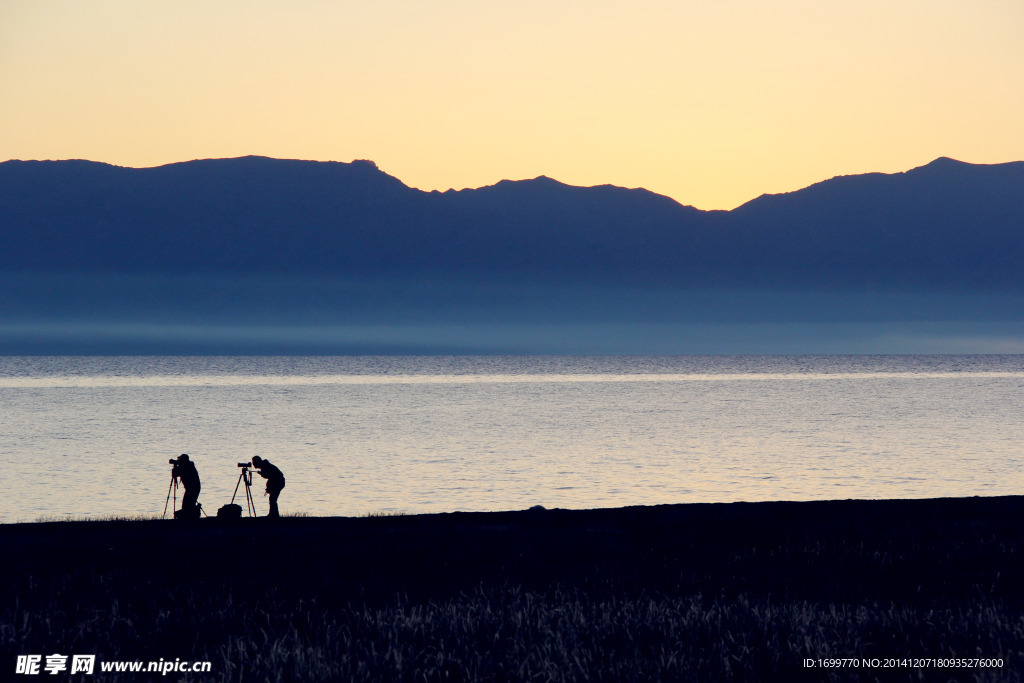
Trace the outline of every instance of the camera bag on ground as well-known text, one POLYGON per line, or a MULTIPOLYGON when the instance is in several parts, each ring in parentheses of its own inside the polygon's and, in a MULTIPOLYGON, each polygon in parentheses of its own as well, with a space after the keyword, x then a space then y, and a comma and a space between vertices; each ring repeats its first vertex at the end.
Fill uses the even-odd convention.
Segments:
POLYGON ((219 508, 217 514, 217 518, 237 519, 241 518, 242 509, 240 505, 231 503, 229 503, 219 508))

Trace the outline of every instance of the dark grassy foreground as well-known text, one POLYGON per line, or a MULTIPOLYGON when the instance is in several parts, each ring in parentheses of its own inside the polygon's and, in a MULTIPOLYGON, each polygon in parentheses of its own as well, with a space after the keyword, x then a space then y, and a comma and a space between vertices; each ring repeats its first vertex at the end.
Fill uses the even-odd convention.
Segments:
MULTIPOLYGON (((1024 672, 1024 497, 928 500, 685 505, 584 511, 562 510, 366 518, 286 518, 281 520, 62 522, 0 526, 3 559, 0 609, 1 679, 68 680, 68 674, 14 677, 16 654, 97 654, 97 660, 210 660, 212 674, 123 674, 120 680, 487 680, 936 680, 1021 680, 1024 672), (866 668, 861 659, 914 658, 1002 658, 1003 668, 866 668), (840 669, 804 668, 803 659, 856 658, 861 667, 840 669)), ((80 680, 110 680, 98 673, 80 680)))

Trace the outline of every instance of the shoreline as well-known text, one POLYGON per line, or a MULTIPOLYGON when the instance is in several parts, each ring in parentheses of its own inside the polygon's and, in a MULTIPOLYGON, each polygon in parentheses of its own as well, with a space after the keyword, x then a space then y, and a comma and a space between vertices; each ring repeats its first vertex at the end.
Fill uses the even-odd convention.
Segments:
POLYGON ((790 519, 799 511, 821 513, 840 518, 855 512, 877 513, 884 508, 920 512, 925 508, 948 511, 978 508, 990 513, 1002 508, 1024 510, 1024 495, 1014 495, 908 498, 792 500, 670 503, 588 508, 546 508, 540 505, 525 509, 507 510, 460 510, 437 512, 410 512, 385 510, 353 516, 285 513, 275 520, 262 514, 252 517, 244 511, 238 519, 217 518, 216 514, 207 514, 196 520, 179 520, 166 517, 112 514, 103 517, 43 516, 33 521, 0 522, 0 540, 4 534, 44 529, 106 527, 110 530, 135 527, 138 532, 149 526, 167 525, 161 532, 177 529, 200 533, 217 528, 249 529, 248 525, 261 525, 262 530, 307 526, 325 532, 358 529, 362 524, 379 525, 390 521, 401 527, 412 523, 445 525, 457 520, 476 523, 483 526, 510 525, 543 519, 561 526, 576 524, 618 525, 648 521, 668 524, 695 521, 711 522, 767 515, 790 519))

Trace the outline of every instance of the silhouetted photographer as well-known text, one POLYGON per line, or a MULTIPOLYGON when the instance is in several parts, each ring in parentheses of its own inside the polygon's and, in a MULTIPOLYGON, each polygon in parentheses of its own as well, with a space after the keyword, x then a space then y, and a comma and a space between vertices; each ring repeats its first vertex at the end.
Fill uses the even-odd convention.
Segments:
POLYGON ((252 461, 253 466, 267 482, 266 487, 266 492, 269 496, 269 501, 270 509, 268 517, 276 518, 280 516, 277 503, 278 498, 285 485, 285 478, 279 469, 268 461, 258 456, 253 456, 252 461))
POLYGON ((191 462, 187 454, 182 454, 175 460, 168 460, 173 465, 172 472, 172 480, 176 483, 179 479, 184 488, 181 510, 174 513, 176 518, 191 519, 197 519, 201 516, 198 501, 201 488, 201 482, 195 464, 191 462))

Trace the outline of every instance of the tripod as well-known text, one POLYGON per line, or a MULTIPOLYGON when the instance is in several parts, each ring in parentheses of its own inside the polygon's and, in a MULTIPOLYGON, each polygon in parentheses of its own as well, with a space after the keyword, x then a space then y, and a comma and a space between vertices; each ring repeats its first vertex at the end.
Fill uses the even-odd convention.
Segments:
POLYGON ((248 510, 251 517, 256 517, 255 507, 251 491, 252 471, 247 467, 243 467, 238 480, 231 502, 233 504, 239 487, 244 481, 248 510))
POLYGON ((173 490, 174 504, 172 507, 172 515, 173 517, 174 508, 176 508, 176 494, 178 486, 177 478, 174 474, 172 469, 171 481, 167 497, 163 514, 164 519, 166 516, 167 508, 172 496, 172 492, 173 490))

